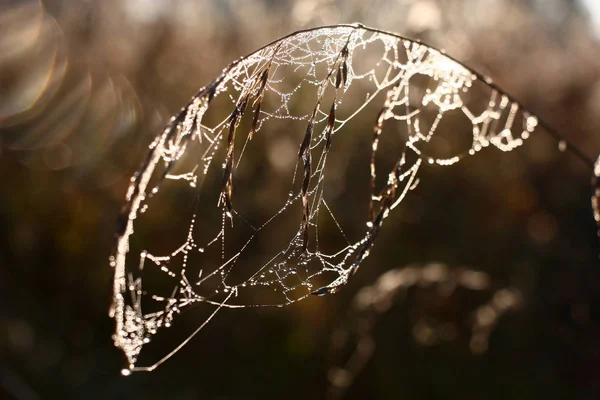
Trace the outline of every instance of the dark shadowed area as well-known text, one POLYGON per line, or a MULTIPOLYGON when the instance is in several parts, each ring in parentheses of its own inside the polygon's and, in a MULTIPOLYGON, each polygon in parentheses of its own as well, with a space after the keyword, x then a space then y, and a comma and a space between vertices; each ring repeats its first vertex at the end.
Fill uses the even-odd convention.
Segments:
MULTIPOLYGON (((600 8, 594 0, 308 0, 280 1, 192 0, 18 1, 0 0, 0 180, 5 183, 0 205, 0 399, 409 399, 600 399, 600 247, 590 199, 593 161, 600 152, 600 8), (366 260, 342 289, 326 296, 310 296, 286 306, 222 309, 184 348, 153 371, 121 375, 128 362, 113 340, 115 321, 108 316, 114 290, 111 262, 123 221, 119 219, 131 179, 167 123, 200 88, 212 82, 228 64, 291 32, 316 26, 355 22, 423 41, 488 77, 561 135, 558 139, 540 126, 522 145, 507 153, 491 145, 451 166, 421 166, 418 184, 388 216, 366 260)), ((274 105, 285 100, 287 116, 310 114, 315 104, 312 85, 292 85, 312 73, 292 66, 272 74, 261 115, 273 117, 245 143, 257 102, 250 103, 248 116, 240 121, 234 158, 244 153, 233 178, 234 230, 224 216, 221 163, 226 171, 226 136, 213 158, 220 158, 217 173, 197 180, 204 158, 190 147, 138 224, 131 249, 149 251, 144 304, 175 297, 169 274, 182 266, 177 257, 151 265, 152 257, 169 253, 184 243, 197 253, 184 261, 200 280, 212 266, 224 264, 223 255, 238 248, 287 201, 291 178, 301 149, 307 119, 279 118, 274 105), (208 228, 226 226, 226 241, 208 228), (288 79, 277 92, 278 73, 288 79), (194 229, 195 243, 185 239, 194 229)), ((369 159, 380 102, 366 107, 333 136, 322 193, 335 218, 319 218, 307 224, 308 251, 331 253, 364 234, 369 216, 369 159)), ((226 281, 258 284, 239 292, 239 304, 282 303, 268 278, 251 274, 289 243, 301 223, 301 171, 292 185, 294 204, 242 251, 226 281)), ((199 302, 177 312, 171 329, 162 329, 140 355, 140 363, 148 367, 185 340, 214 311, 214 305, 199 302)), ((430 150, 444 156, 472 137, 471 123, 457 118, 444 121, 430 150)), ((399 153, 398 137, 381 135, 377 168, 392 169, 399 153)), ((233 111, 227 92, 213 102, 202 126, 215 126, 233 111)), ((343 96, 345 110, 358 109, 369 95, 368 85, 355 85, 343 96)), ((381 67, 367 50, 353 54, 352 74, 381 67)), ((218 303, 231 294, 209 280, 201 289, 222 291, 210 299, 218 303)), ((323 96, 324 116, 342 90, 323 96)), ((303 295, 294 289, 285 294, 283 302, 303 295)), ((336 122, 348 116, 340 105, 336 122)), ((340 71, 336 87, 345 85, 340 71)), ((375 184, 384 186, 386 172, 375 184)), ((301 290, 319 289, 303 283, 301 290)))

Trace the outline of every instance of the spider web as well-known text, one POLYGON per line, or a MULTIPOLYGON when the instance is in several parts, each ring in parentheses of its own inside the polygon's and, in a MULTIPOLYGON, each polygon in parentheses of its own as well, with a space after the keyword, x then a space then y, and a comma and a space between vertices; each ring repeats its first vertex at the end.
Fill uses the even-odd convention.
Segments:
POLYGON ((122 371, 152 370, 176 352, 221 309, 268 305, 281 306, 294 303, 312 294, 323 295, 340 290, 366 259, 386 218, 417 185, 422 165, 447 166, 490 146, 507 152, 522 144, 538 126, 537 119, 490 82, 439 51, 421 43, 358 25, 319 28, 295 33, 274 42, 226 67, 218 78, 198 92, 154 140, 138 172, 132 177, 120 218, 115 255, 110 259, 114 272, 113 303, 109 314, 116 320, 115 345, 125 353, 128 367, 122 371), (352 168, 366 171, 355 176, 364 178, 364 225, 346 228, 330 193, 337 168, 348 168, 349 148, 344 146, 343 137, 370 137, 370 156, 367 162, 352 168), (169 327, 180 313, 198 303, 211 307, 202 324, 167 355, 149 367, 136 366, 142 348, 160 331, 169 327), (249 178, 245 167, 260 165, 267 141, 284 138, 287 144, 270 154, 287 184, 273 185, 269 201, 256 200, 252 209, 248 200, 255 195, 254 185, 268 185, 265 172, 258 172, 249 178), (271 250, 261 250, 264 260, 245 256, 253 248, 264 249, 265 239, 271 250), (177 229, 162 229, 160 222, 165 214, 177 229), (371 120, 369 129, 356 129, 356 120, 371 120), (173 193, 185 193, 176 199, 173 193), (324 241, 325 236, 338 239, 324 241))

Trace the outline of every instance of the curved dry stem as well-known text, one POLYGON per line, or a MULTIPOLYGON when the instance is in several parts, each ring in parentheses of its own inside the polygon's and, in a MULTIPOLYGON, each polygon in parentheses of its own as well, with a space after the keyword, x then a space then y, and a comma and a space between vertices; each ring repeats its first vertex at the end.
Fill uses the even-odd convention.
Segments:
MULTIPOLYGON (((228 65, 217 79, 199 91, 154 140, 138 172, 132 178, 121 214, 115 253, 110 262, 114 269, 113 302, 110 313, 116 324, 114 343, 127 357, 127 371, 150 370, 156 367, 137 367, 138 356, 155 334, 170 326, 183 309, 202 304, 216 308, 192 335, 196 334, 221 308, 280 306, 293 303, 313 294, 324 295, 340 290, 368 256, 387 217, 418 184, 423 164, 447 167, 490 147, 508 152, 518 147, 544 124, 486 78, 438 50, 414 40, 357 24, 329 26, 294 32, 228 65), (365 117, 373 121, 368 188, 364 200, 369 207, 359 234, 349 235, 329 194, 328 160, 345 156, 337 151, 344 138, 362 133, 354 129, 355 122, 365 117), (247 154, 261 154, 260 148, 275 130, 297 146, 297 153, 280 161, 279 175, 288 177, 288 194, 265 219, 251 221, 242 206, 244 185, 235 184, 246 165, 247 154), (249 262, 243 257, 262 240, 271 241, 274 237, 286 239, 281 247, 269 249, 266 260, 249 262), (154 224, 152 214, 171 212, 188 221, 174 233, 154 224), (439 151, 434 141, 455 130, 462 135, 463 148, 439 151), (192 208, 179 207, 166 211, 160 207, 180 193, 194 199, 192 208), (337 248, 323 246, 323 221, 334 227, 325 234, 339 237, 337 248), (381 139, 394 137, 401 142, 395 149, 379 148, 381 139), (462 129, 447 129, 453 118, 462 121, 462 129), (386 167, 385 161, 392 149, 395 161, 386 167)), ((575 147, 566 146, 583 160, 589 162, 575 147)), ((158 362, 162 362, 185 344, 189 338, 158 362)))
POLYGON ((409 293, 422 289, 435 290, 432 295, 450 299, 459 290, 491 292, 490 300, 473 310, 465 321, 455 320, 436 320, 434 316, 420 315, 412 328, 413 339, 422 346, 431 346, 437 343, 456 339, 459 334, 459 326, 465 324, 470 332, 469 348, 475 355, 487 352, 489 338, 500 318, 506 313, 519 307, 522 303, 522 296, 519 290, 511 287, 503 288, 495 288, 491 278, 487 273, 467 268, 451 268, 443 264, 432 263, 423 265, 411 265, 391 270, 381 275, 374 284, 362 288, 354 298, 347 316, 333 332, 330 346, 333 362, 328 374, 329 385, 327 393, 329 399, 341 399, 369 361, 376 348, 376 341, 374 330, 377 324, 391 308, 409 300, 409 293))

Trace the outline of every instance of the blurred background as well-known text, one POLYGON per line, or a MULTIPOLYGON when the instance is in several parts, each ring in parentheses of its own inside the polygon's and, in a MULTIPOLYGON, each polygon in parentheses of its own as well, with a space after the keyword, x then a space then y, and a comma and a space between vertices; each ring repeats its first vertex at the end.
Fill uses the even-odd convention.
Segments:
POLYGON ((273 1, 198 0, 0 1, 0 179, 4 188, 0 203, 0 399, 109 399, 160 398, 183 399, 325 398, 331 368, 337 363, 329 345, 352 311, 352 297, 386 271, 412 263, 442 262, 452 268, 464 266, 486 273, 495 288, 514 287, 522 294, 519 308, 501 317, 490 336, 487 352, 473 354, 468 329, 461 329, 449 340, 423 340, 418 321, 447 319, 458 326, 468 326, 478 305, 487 302, 485 296, 445 294, 435 290, 413 289, 379 316, 373 331, 374 353, 346 393, 346 398, 409 399, 596 399, 600 397, 600 275, 596 229, 590 205, 592 169, 542 133, 508 155, 491 149, 453 167, 431 171, 383 230, 369 259, 341 294, 309 299, 285 308, 224 312, 173 358, 153 372, 121 377, 123 358, 112 342, 113 321, 108 318, 112 273, 109 264, 117 218, 129 180, 154 136, 198 88, 212 81, 226 64, 294 30, 321 25, 356 22, 416 38, 441 49, 488 76, 593 159, 600 151, 600 4, 593 0, 323 0, 273 1))

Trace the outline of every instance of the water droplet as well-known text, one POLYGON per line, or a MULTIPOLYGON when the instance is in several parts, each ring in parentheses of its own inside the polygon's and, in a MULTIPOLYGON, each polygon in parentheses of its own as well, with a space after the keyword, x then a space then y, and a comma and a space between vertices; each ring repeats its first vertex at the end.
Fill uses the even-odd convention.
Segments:
POLYGON ((373 227, 373 223, 372 221, 368 221, 366 224, 368 228, 372 228, 373 227))
POLYGON ((538 123, 538 121, 537 117, 533 116, 529 116, 526 122, 527 128, 530 132, 534 130, 538 123))
POLYGON ((566 141, 562 140, 561 140, 558 145, 559 152, 560 151, 562 152, 566 151, 567 147, 567 145, 566 141))
POLYGON ((129 369, 123 369, 122 368, 121 373, 123 376, 127 376, 131 375, 131 370, 129 369))

